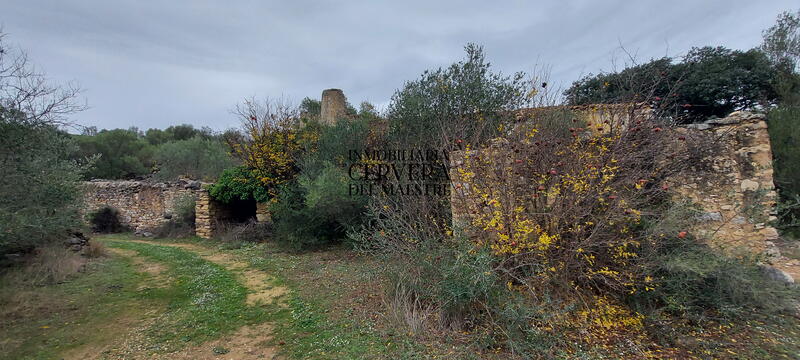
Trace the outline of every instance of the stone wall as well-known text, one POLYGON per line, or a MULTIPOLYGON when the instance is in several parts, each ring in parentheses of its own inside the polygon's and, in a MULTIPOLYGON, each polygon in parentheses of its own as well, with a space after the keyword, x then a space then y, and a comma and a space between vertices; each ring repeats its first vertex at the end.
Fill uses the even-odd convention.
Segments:
POLYGON ((675 178, 670 185, 681 197, 689 199, 704 211, 699 217, 700 223, 694 231, 698 235, 714 245, 729 249, 747 249, 755 253, 764 253, 778 236, 777 230, 767 224, 776 219, 773 214, 777 199, 773 179, 772 155, 766 120, 763 115, 743 112, 736 112, 723 119, 714 119, 701 124, 693 124, 681 130, 688 135, 702 136, 714 145, 703 157, 703 161, 687 164, 686 171, 675 178))
MULTIPOLYGON (((233 206, 219 202, 213 199, 206 190, 201 190, 197 192, 197 199, 195 209, 196 221, 195 228, 195 232, 198 237, 209 239, 219 236, 226 224, 230 223, 233 216, 233 206)), ((257 222, 268 222, 272 220, 266 203, 256 203, 255 218, 257 222)))
POLYGON ((218 213, 218 203, 212 199, 207 191, 203 190, 198 192, 198 196, 195 208, 195 232, 198 237, 209 239, 215 236, 219 225, 217 217, 218 213))
POLYGON ((139 181, 120 181, 95 180, 84 183, 85 194, 84 207, 84 214, 105 206, 110 206, 119 210, 122 222, 136 231, 152 231, 170 219, 176 199, 185 195, 194 196, 200 187, 199 182, 185 181, 166 183, 139 181))
MULTIPOLYGON (((771 241, 778 237, 777 230, 767 224, 774 219, 773 213, 777 195, 774 189, 771 151, 766 121, 763 115, 741 112, 736 112, 727 117, 689 126, 678 130, 684 134, 713 145, 702 155, 703 161, 687 164, 685 171, 667 182, 678 198, 688 199, 701 209, 698 227, 691 232, 713 245, 730 249, 744 249, 754 253, 768 252, 773 245, 771 241)), ((463 167, 465 153, 458 151, 451 155, 451 173, 456 191, 451 191, 451 207, 454 223, 468 221, 480 199, 472 199, 469 194, 468 184, 459 181, 459 168, 463 167)), ((590 114, 582 118, 592 131, 604 131, 610 123, 629 120, 633 115, 626 115, 626 111, 613 113, 588 109, 590 114)), ((470 156, 488 157, 501 162, 508 159, 508 153, 502 151, 508 144, 504 139, 497 139, 488 150, 481 150, 480 154, 472 151, 470 156)))

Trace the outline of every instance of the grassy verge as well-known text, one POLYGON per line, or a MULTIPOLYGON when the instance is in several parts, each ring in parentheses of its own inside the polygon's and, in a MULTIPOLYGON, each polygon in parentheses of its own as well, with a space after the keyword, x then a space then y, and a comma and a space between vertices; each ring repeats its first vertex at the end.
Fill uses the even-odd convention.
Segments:
POLYGON ((133 325, 150 309, 163 308, 167 302, 168 294, 161 292, 139 292, 137 287, 147 275, 138 272, 127 258, 113 257, 88 263, 84 273, 75 275, 61 283, 43 286, 36 286, 8 282, 12 274, 6 274, 0 282, 0 315, 0 359, 37 359, 60 358, 59 354, 90 344, 102 344, 114 341, 115 327, 133 325))

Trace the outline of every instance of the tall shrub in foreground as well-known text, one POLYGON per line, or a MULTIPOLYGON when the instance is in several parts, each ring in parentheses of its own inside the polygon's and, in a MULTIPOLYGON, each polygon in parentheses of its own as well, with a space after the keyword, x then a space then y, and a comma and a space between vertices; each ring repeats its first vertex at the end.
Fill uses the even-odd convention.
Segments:
MULTIPOLYGON (((385 147, 406 150, 433 150, 443 155, 471 144, 475 146, 503 132, 514 117, 513 110, 534 104, 548 92, 545 82, 535 77, 529 80, 524 73, 505 75, 492 68, 480 46, 469 43, 465 48, 465 58, 446 67, 423 72, 418 79, 406 82, 394 95, 387 111, 388 128, 385 147)), ((404 224, 403 229, 394 229, 391 233, 401 238, 416 234, 438 237, 445 236, 450 229, 449 199, 445 195, 425 197, 397 197, 389 198, 373 197, 370 202, 371 212, 377 214, 388 208, 388 214, 396 224, 404 224)), ((367 226, 363 231, 368 238, 378 230, 367 226)), ((446 159, 440 159, 440 165, 448 166, 446 159)), ((376 219, 379 223, 385 219, 376 219)))
POLYGON ((0 173, 0 255, 12 252, 28 250, 65 235, 68 230, 80 226, 80 210, 81 200, 80 181, 81 173, 86 170, 85 165, 69 159, 76 148, 74 142, 64 133, 58 130, 58 126, 67 123, 66 115, 82 109, 73 102, 77 89, 69 87, 50 86, 43 75, 34 71, 29 65, 25 54, 9 50, 3 43, 3 34, 0 32, 0 135, 0 162, 2 166, 0 173))
MULTIPOLYGON (((482 348, 504 348, 523 358, 556 358, 572 352, 625 339, 658 335, 658 325, 671 319, 691 319, 787 310, 792 290, 768 280, 753 261, 725 256, 698 242, 689 231, 697 214, 691 205, 674 202, 670 188, 688 163, 702 165, 698 159, 715 149, 705 137, 681 133, 670 119, 642 109, 642 104, 606 107, 610 120, 587 127, 577 115, 564 108, 498 112, 497 122, 482 132, 460 132, 486 135, 455 138, 454 145, 432 142, 461 152, 453 155, 460 165, 450 192, 456 200, 454 220, 449 218, 450 204, 445 196, 428 198, 377 196, 371 198, 365 227, 349 236, 361 249, 386 256, 387 272, 391 283, 386 293, 388 314, 397 314, 409 331, 449 328, 477 334, 486 342, 482 348)), ((402 111, 407 117, 390 120, 390 129, 403 128, 391 121, 425 121, 426 111, 441 109, 441 97, 410 96, 403 103, 420 111, 402 111)), ((464 116, 464 126, 455 121, 441 123, 454 134, 481 123, 481 117, 464 116)), ((446 77, 432 78, 442 94, 447 94, 446 77)), ((532 104, 543 87, 536 86, 521 94, 533 94, 532 104)), ((457 93, 456 98, 482 93, 477 90, 457 93)), ((419 94, 419 84, 411 83, 409 94, 419 94)), ((657 87, 659 79, 641 87, 657 87)), ((404 136, 391 139, 402 145, 404 136)), ((657 100, 644 97, 645 105, 657 100)), ((468 103, 464 98, 451 103, 468 103)))

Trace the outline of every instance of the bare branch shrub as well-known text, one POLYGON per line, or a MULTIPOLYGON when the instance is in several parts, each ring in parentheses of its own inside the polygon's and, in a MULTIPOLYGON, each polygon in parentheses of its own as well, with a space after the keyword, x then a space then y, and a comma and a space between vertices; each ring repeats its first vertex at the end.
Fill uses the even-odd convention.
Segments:
POLYGON ((51 85, 44 74, 38 71, 31 65, 27 54, 21 50, 11 50, 2 43, 5 37, 0 28, 0 109, 12 110, 18 112, 17 120, 33 125, 69 125, 66 115, 85 110, 87 105, 75 103, 75 99, 80 93, 80 89, 75 83, 69 83, 63 86, 55 86, 51 85))

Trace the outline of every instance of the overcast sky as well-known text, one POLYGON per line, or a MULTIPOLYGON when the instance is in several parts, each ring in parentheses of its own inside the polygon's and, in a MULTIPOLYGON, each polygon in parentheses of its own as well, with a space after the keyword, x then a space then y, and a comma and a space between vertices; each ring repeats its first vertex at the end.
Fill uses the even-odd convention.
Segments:
POLYGON ((341 88, 353 105, 366 100, 385 107, 394 91, 426 69, 445 66, 463 57, 463 45, 471 41, 483 45, 490 61, 502 72, 532 71, 538 66, 549 66, 551 83, 565 86, 582 75, 612 69, 613 60, 623 61, 620 44, 641 60, 684 53, 693 46, 718 45, 745 50, 759 45, 762 30, 773 24, 778 13, 798 7, 797 1, 718 0, 714 1, 526 1, 516 0, 494 1, 275 1, 70 1, 0 0, 0 20, 8 43, 26 49, 36 66, 56 82, 75 80, 81 85, 90 109, 73 117, 81 125, 109 128, 137 126, 142 129, 188 123, 220 130, 238 125, 230 109, 244 97, 287 97, 297 103, 305 96, 318 98, 324 88, 341 88))

